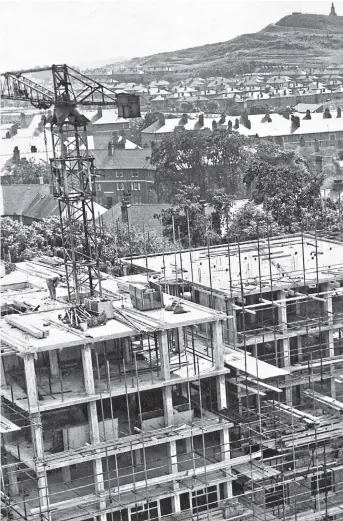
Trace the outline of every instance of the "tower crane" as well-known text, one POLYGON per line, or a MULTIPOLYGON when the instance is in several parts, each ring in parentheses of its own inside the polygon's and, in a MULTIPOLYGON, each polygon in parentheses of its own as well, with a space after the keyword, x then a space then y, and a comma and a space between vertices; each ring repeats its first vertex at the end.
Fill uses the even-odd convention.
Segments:
POLYGON ((70 302, 80 303, 82 287, 88 286, 91 295, 97 293, 101 294, 101 286, 94 206, 95 186, 95 176, 94 159, 88 150, 87 129, 88 119, 77 110, 77 106, 117 106, 119 117, 130 118, 140 117, 139 97, 125 93, 119 94, 71 67, 64 64, 5 73, 1 75, 1 95, 2 99, 30 102, 34 107, 45 110, 53 108, 49 116, 44 118, 44 123, 50 125, 53 155, 50 161, 52 176, 53 196, 58 199, 68 296, 70 302), (52 89, 38 84, 25 75, 48 71, 52 72, 52 89), (79 246, 78 238, 82 238, 82 247, 79 246))

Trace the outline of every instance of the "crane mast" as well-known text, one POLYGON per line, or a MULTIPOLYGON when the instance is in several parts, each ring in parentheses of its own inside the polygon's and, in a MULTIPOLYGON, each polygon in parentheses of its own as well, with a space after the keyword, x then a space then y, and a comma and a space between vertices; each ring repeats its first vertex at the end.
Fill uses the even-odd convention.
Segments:
POLYGON ((95 176, 94 159, 88 151, 87 118, 78 112, 77 106, 117 105, 120 117, 140 117, 139 97, 123 94, 118 95, 110 89, 64 64, 46 68, 4 73, 1 77, 1 98, 22 101, 28 101, 36 107, 45 110, 53 106, 53 113, 44 121, 51 126, 53 156, 50 160, 52 178, 53 196, 58 199, 65 270, 69 301, 79 304, 83 295, 89 292, 92 296, 96 293, 101 294, 101 280, 99 262, 94 204, 95 188, 95 176), (53 90, 47 89, 28 78, 23 74, 51 70, 52 74, 53 90))

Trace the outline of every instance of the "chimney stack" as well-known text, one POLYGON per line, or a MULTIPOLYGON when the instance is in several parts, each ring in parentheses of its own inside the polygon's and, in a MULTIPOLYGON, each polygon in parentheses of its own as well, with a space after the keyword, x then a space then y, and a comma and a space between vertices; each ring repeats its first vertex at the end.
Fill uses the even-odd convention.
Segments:
POLYGON ((113 156, 113 145, 111 141, 108 144, 108 156, 111 157, 113 156))
POLYGON ((245 111, 241 114, 240 119, 240 123, 245 127, 248 129, 251 129, 251 121, 249 119, 247 111, 245 111))
POLYGON ((101 118, 103 114, 102 113, 102 107, 98 107, 97 109, 97 113, 96 120, 100 119, 101 118))
POLYGON ((337 118, 341 118, 341 108, 339 107, 337 107, 337 118))
POLYGON ((228 123, 228 131, 230 132, 232 131, 233 125, 231 120, 229 120, 228 123))
POLYGON ((198 122, 200 127, 203 127, 204 125, 204 116, 205 115, 201 114, 199 116, 198 122))
POLYGON ((20 162, 20 152, 18 146, 15 146, 13 152, 13 159, 15 164, 18 165, 20 162))
POLYGON ((212 131, 218 130, 217 129, 217 123, 214 119, 212 122, 212 131))
POLYGON ((316 170, 317 174, 321 174, 323 169, 323 157, 321 156, 316 156, 315 158, 316 170))
POLYGON ((313 119, 311 117, 311 113, 309 109, 306 110, 306 114, 303 119, 304 120, 309 120, 313 119))
POLYGON ((164 126, 165 124, 165 118, 163 114, 161 113, 159 113, 158 116, 158 120, 161 126, 164 126))
POLYGON ((272 122, 272 120, 268 111, 263 117, 261 120, 261 123, 269 122, 268 123, 272 122))
POLYGON ((291 115, 291 132, 293 132, 297 130, 300 126, 300 118, 299 116, 291 115))
POLYGON ((128 200, 126 196, 124 195, 122 199, 121 208, 121 214, 122 222, 128 224, 129 222, 129 217, 128 210, 130 206, 130 204, 128 204, 128 200))
POLYGON ((187 114, 183 114, 181 119, 181 123, 182 125, 186 125, 188 122, 188 118, 187 114))
POLYGON ((224 125, 225 124, 226 116, 224 113, 222 113, 220 119, 218 123, 221 125, 224 125))
POLYGON ((325 108, 325 110, 323 114, 323 119, 328 119, 332 118, 332 116, 330 112, 330 109, 329 108, 325 108))

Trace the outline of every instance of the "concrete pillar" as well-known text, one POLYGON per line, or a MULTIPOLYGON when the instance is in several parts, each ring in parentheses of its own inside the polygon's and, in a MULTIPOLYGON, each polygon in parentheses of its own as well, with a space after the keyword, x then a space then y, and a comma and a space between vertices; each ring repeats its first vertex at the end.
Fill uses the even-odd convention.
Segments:
MULTIPOLYGON (((331 295, 324 295, 325 301, 323 304, 323 317, 331 328, 330 330, 324 332, 324 337, 326 341, 326 345, 327 347, 326 352, 326 356, 333 358, 335 355, 334 343, 333 330, 332 328, 333 324, 333 300, 331 295)), ((330 381, 331 391, 331 397, 336 399, 336 391, 335 374, 334 376, 335 369, 335 365, 331 363, 330 367, 331 377, 330 381)), ((326 283, 323 287, 322 291, 330 291, 330 286, 326 283)))
POLYGON ((0 384, 3 388, 4 387, 7 385, 6 373, 4 367, 4 357, 1 357, 0 360, 0 384))
MULTIPOLYGON (((11 498, 20 494, 17 475, 18 475, 18 469, 16 465, 10 465, 12 466, 8 467, 6 471, 8 480, 8 493, 10 497, 11 498)), ((7 463, 10 464, 15 463, 15 458, 9 454, 7 454, 6 457, 7 463)))
MULTIPOLYGON (((176 441, 171 441, 168 445, 169 466, 171 474, 179 472, 178 471, 177 448, 176 441)), ((173 487, 174 493, 172 499, 173 512, 180 512, 181 510, 180 501, 180 497, 177 491, 179 488, 179 484, 173 480, 173 487)))
POLYGON ((158 334, 158 344, 160 357, 161 367, 161 375, 164 380, 170 380, 170 374, 169 353, 168 342, 167 331, 160 331, 158 334))
POLYGON ((163 400, 164 414, 165 426, 169 426, 173 424, 173 412, 172 391, 172 386, 168 386, 163 388, 163 400))
POLYGON ((49 352, 49 356, 50 368, 51 376, 59 376, 60 370, 58 361, 57 350, 50 350, 49 352))
POLYGON ((300 334, 298 337, 297 335, 297 345, 298 359, 299 363, 302 362, 303 358, 302 340, 302 338, 300 334))
POLYGON ((174 330, 174 334, 176 351, 179 353, 184 353, 185 351, 184 336, 182 327, 179 327, 174 330))
POLYGON ((234 346, 236 345, 237 341, 237 323, 236 310, 234 306, 234 299, 229 299, 227 302, 227 312, 230 318, 227 319, 227 325, 228 329, 227 338, 228 343, 234 346))
POLYGON ((130 363, 131 359, 130 352, 130 345, 129 340, 128 338, 124 338, 123 341, 123 357, 125 361, 125 363, 130 363))
POLYGON ((219 370, 224 368, 224 344, 222 330, 222 321, 218 321, 213 323, 212 327, 213 331, 213 343, 214 355, 215 369, 219 370))
MULTIPOLYGON (((95 390, 92 360, 92 353, 90 345, 86 345, 81 348, 85 390, 88 395, 95 395, 95 390)), ((90 430, 90 444, 96 444, 100 443, 100 438, 99 425, 98 421, 96 404, 95 400, 88 403, 88 414, 90 430)), ((93 465, 95 489, 96 493, 100 495, 105 492, 102 460, 100 454, 99 457, 93 460, 93 465)), ((106 509, 106 501, 100 499, 100 509, 106 509)), ((106 521, 106 514, 101 514, 99 517, 100 521, 106 521)))
MULTIPOLYGON (((44 455, 44 445, 40 412, 30 412, 31 430, 34 449, 34 454, 36 458, 36 474, 38 485, 40 508, 44 516, 47 520, 51 520, 51 515, 49 511, 49 497, 47 475, 43 465, 44 455)), ((29 410, 32 411, 38 410, 38 396, 36 376, 34 362, 34 354, 31 353, 24 356, 24 368, 28 400, 29 410)))
MULTIPOLYGON (((286 336, 287 332, 287 315, 286 298, 286 294, 285 290, 281 290, 277 292, 277 300, 279 301, 277 309, 279 329, 283 331, 286 336)), ((283 361, 283 367, 287 369, 291 366, 290 356, 290 339, 286 337, 281 340, 283 361)), ((286 386, 285 393, 287 405, 292 405, 292 394, 291 377, 286 375, 286 386)))
POLYGON ((62 467, 61 471, 62 473, 62 479, 64 483, 72 482, 71 481, 71 473, 70 466, 65 466, 67 467, 62 467))
MULTIPOLYGON (((229 427, 224 427, 220 433, 221 451, 221 458, 223 462, 227 462, 231 460, 230 445, 229 427)), ((224 498, 230 498, 233 496, 232 485, 232 481, 229 477, 224 486, 224 498)), ((230 471, 230 467, 225 467, 229 473, 230 471)))

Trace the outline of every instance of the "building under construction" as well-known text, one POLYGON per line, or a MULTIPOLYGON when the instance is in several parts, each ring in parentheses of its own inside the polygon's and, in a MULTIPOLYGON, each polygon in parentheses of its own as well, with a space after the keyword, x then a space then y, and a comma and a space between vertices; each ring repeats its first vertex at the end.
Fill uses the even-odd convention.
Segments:
POLYGON ((44 279, 65 269, 46 257, 18 265, 16 271, 2 278, 1 330, 2 462, 2 513, 5 519, 57 521, 85 520, 110 521, 200 520, 271 521, 343 520, 343 242, 309 233, 156 255, 123 259, 126 277, 102 280, 102 299, 90 299, 87 306, 106 311, 107 321, 89 328, 82 314, 69 319, 73 311, 63 286, 57 288, 57 300, 48 298, 44 279))

